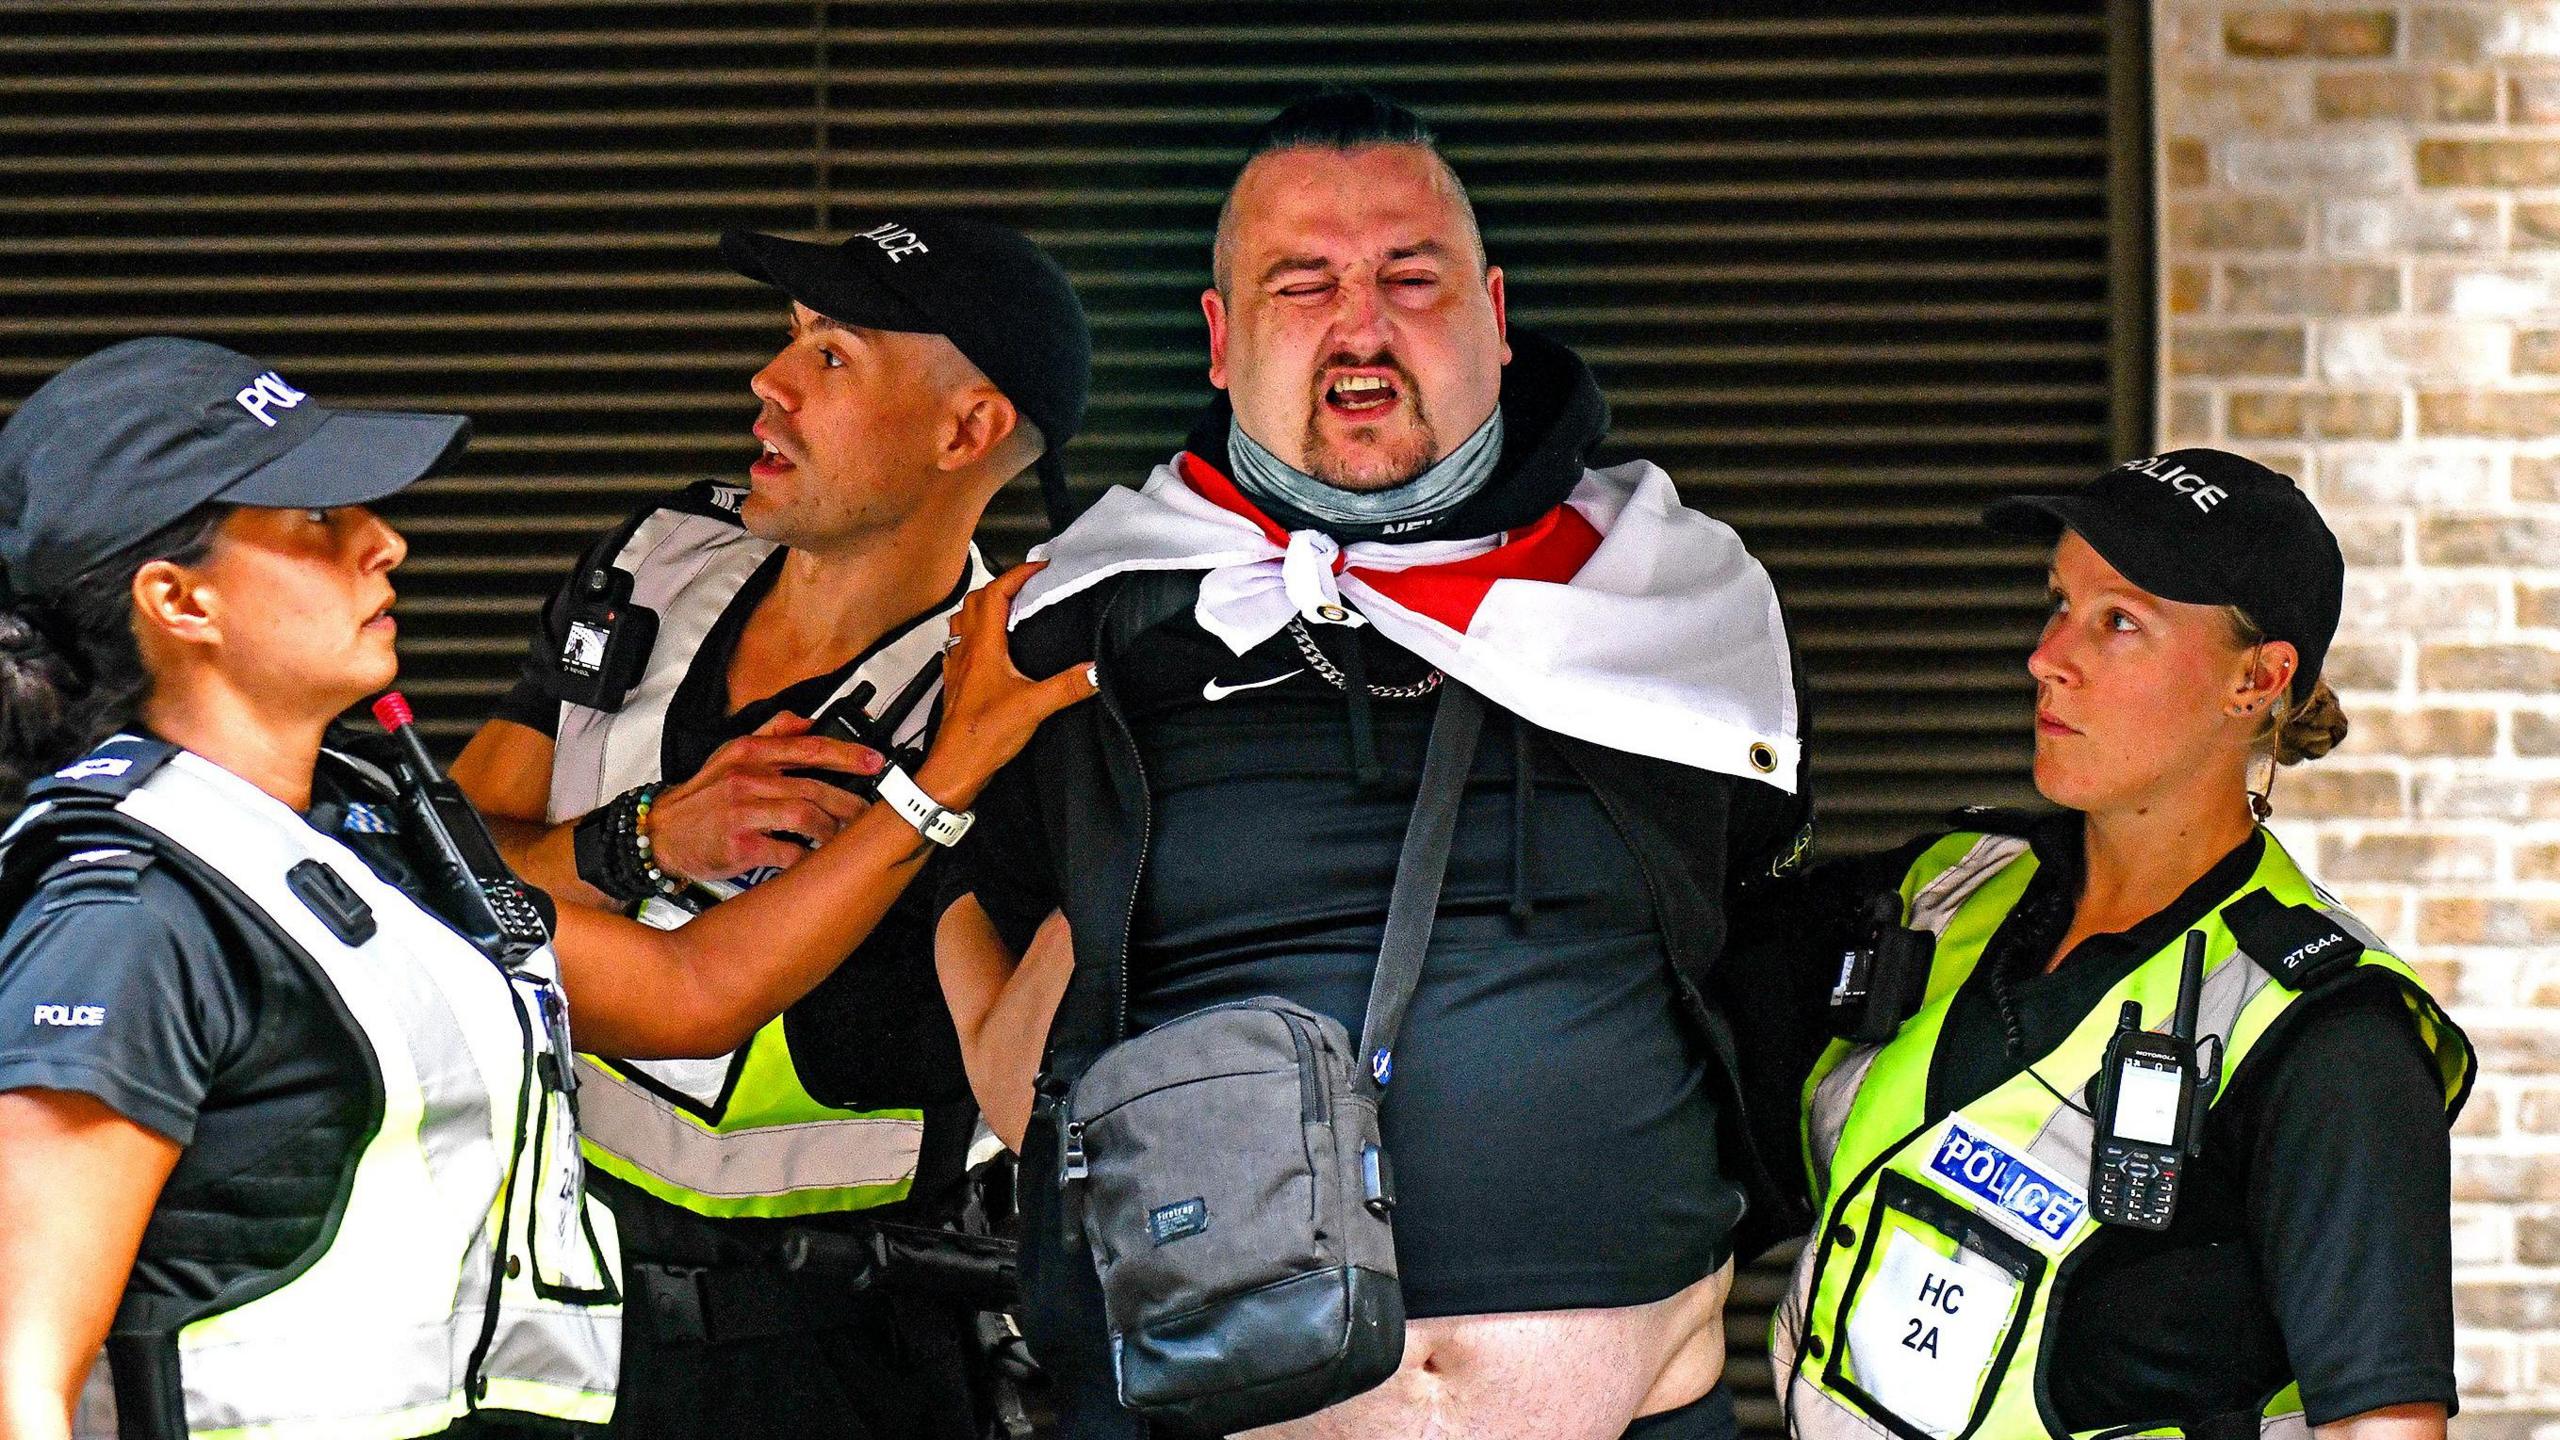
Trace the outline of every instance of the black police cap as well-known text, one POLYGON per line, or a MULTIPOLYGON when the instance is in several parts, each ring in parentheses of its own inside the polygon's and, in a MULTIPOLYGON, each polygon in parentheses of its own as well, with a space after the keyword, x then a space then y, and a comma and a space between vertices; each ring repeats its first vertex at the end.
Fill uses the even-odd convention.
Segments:
POLYGON ((2272 639, 2293 643, 2300 661, 2289 688, 2296 703, 2308 700, 2341 616, 2344 567, 2340 546, 2310 500, 2291 478, 2243 457, 2215 449, 2191 447, 2129 462, 2102 474, 2075 495, 2011 497, 1986 509, 1984 523, 2007 533, 2054 539, 2065 527, 2077 533, 2121 575, 2151 594, 2183 603, 2238 606, 2272 639))
POLYGON ((1085 313, 1062 268, 1030 240, 1006 226, 965 216, 903 211, 854 220, 854 233, 840 244, 817 244, 746 231, 723 234, 720 252, 740 273, 779 289, 803 305, 845 325, 946 336, 1038 428, 1053 453, 1081 429, 1091 387, 1091 338, 1085 313))
POLYGON ((160 336, 130 340, 93 353, 56 374, 23 403, 0 430, 0 556, 11 591, 47 599, 92 567, 210 501, 278 508, 329 508, 377 501, 426 475, 467 440, 469 422, 459 415, 333 409, 319 404, 265 363, 206 341, 160 336))

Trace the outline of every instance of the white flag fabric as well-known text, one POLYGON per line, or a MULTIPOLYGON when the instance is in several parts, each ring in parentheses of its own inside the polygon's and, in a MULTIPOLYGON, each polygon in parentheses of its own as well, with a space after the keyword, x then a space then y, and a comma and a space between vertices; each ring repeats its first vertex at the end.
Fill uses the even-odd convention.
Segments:
POLYGON ((1188 452, 1157 468, 1141 490, 1114 487, 1063 533, 1030 553, 1048 564, 1016 597, 1013 624, 1112 575, 1141 570, 1202 570, 1195 620, 1239 655, 1267 640, 1289 623, 1375 625, 1384 636, 1537 726, 1604 746, 1794 791, 1799 783, 1796 699, 1785 629, 1771 581, 1729 527, 1683 505, 1666 473, 1644 461, 1586 472, 1566 502, 1527 528, 1469 541, 1339 543, 1319 532, 1281 530, 1213 467, 1188 452))

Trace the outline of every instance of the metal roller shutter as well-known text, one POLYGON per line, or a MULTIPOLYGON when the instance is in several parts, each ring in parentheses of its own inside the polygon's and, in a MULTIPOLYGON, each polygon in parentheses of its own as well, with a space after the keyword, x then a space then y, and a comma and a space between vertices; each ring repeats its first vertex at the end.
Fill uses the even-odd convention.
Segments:
MULTIPOLYGON (((771 295, 723 271, 709 243, 726 226, 822 232, 848 211, 933 204, 986 212, 1027 228, 1066 262, 1092 310, 1099 352, 1092 429, 1068 454, 1079 487, 1131 480, 1168 450, 1203 393, 1206 239, 1243 135, 1288 98, 1325 83, 1379 84, 1438 125, 1510 279, 1514 318, 1583 349, 1617 412, 1613 454, 1656 459, 1702 507, 1736 525, 1779 578, 1818 706, 1817 775, 1829 853, 1897 839, 1955 802, 2024 798, 2026 649, 2039 621, 2038 556, 1977 530, 1979 505, 2011 488, 2071 485, 2146 436, 2150 368, 2144 7, 2122 1, 1896 0, 1892 3, 1234 4, 1208 0, 943 0, 939 3, 637 3, 633 0, 14 0, 0 68, 0 394, 12 400, 76 354, 125 335, 174 329, 248 349, 331 402, 464 410, 479 428, 465 460, 396 508, 415 550, 401 576, 408 689, 448 748, 469 732, 514 668, 534 607, 587 536, 671 482, 739 471, 750 455, 748 377, 781 333, 771 295)), ((1735 1385, 1754 1424, 1772 1420, 1757 1322, 1735 1317, 1735 1385)), ((1036 536, 1036 500, 1024 485, 989 520, 990 548, 1010 557, 1036 536)))

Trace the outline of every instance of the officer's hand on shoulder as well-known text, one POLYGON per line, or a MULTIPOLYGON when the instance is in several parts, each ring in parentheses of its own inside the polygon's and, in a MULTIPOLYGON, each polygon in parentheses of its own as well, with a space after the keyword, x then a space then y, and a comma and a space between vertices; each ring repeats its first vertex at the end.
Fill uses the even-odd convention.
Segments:
POLYGON ((967 597, 953 623, 953 648, 945 655, 942 719, 932 748, 916 779, 941 805, 965 809, 992 776, 1022 750, 1042 723, 1055 713, 1095 695, 1098 684, 1092 664, 1077 664, 1038 681, 1024 676, 1013 665, 1006 628, 1014 599, 1026 582, 1043 567, 1031 562, 1012 569, 967 597))
POLYGON ((785 712, 752 733, 722 745, 690 780, 662 792, 651 807, 647 827, 653 858, 665 871, 694 880, 725 879, 760 867, 787 868, 809 852, 793 835, 823 843, 855 818, 867 804, 862 798, 825 780, 788 772, 811 769, 876 775, 885 763, 877 751, 854 743, 807 734, 811 721, 785 712))

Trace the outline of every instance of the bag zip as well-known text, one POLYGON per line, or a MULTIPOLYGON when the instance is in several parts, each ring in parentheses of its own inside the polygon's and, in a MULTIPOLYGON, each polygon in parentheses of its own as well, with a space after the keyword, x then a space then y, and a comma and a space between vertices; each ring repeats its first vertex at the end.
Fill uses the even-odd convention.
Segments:
POLYGON ((1281 1019, 1296 1052, 1298 1077, 1301 1093, 1301 1143, 1309 1190, 1308 1218, 1311 1224, 1321 1217, 1320 1191, 1326 1168, 1318 1163, 1316 1155, 1306 1139, 1306 1127, 1311 1124, 1326 1124, 1326 1106, 1317 1074, 1315 1049, 1294 1018, 1284 1015, 1281 1019))
POLYGON ((1293 1018, 1283 1015, 1281 1020, 1290 1037, 1296 1056, 1302 1103, 1302 1123, 1321 1123, 1327 1119, 1326 1107, 1321 1085, 1317 1080, 1314 1048, 1293 1018))

